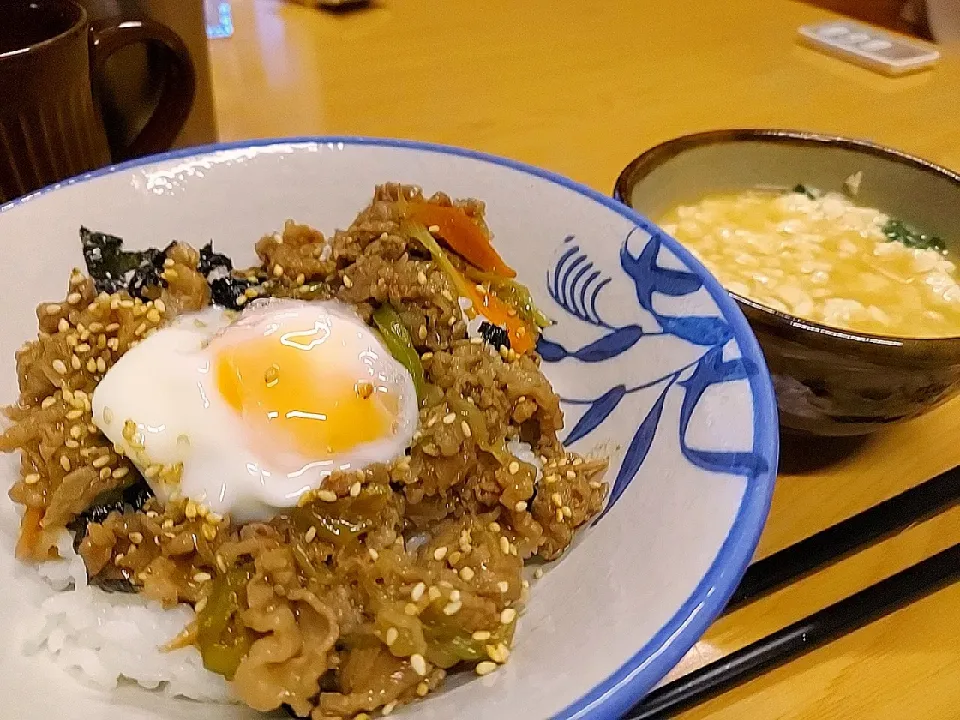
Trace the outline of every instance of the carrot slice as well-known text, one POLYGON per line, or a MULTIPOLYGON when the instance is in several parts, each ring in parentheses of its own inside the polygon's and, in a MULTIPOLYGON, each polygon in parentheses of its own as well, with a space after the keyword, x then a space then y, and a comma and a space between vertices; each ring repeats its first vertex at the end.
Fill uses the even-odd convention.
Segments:
POLYGON ((508 266, 493 247, 489 233, 459 207, 449 207, 428 203, 410 203, 406 210, 407 218, 428 227, 437 227, 436 234, 440 236, 447 245, 470 263, 483 271, 495 273, 503 277, 512 278, 516 276, 515 271, 508 266))
POLYGON ((478 290, 477 286, 461 274, 444 253, 435 239, 420 223, 408 221, 401 226, 401 232, 408 236, 417 238, 430 253, 434 260, 455 284, 459 295, 470 300, 472 306, 466 312, 471 318, 481 315, 492 323, 506 327, 512 349, 519 354, 523 354, 534 348, 538 334, 536 330, 528 326, 518 314, 516 310, 491 293, 478 290))

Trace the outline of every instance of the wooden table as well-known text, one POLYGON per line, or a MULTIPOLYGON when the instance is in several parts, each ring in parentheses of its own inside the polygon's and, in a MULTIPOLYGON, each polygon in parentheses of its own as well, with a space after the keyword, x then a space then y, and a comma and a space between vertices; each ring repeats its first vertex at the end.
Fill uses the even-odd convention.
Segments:
MULTIPOLYGON (((868 137, 960 170, 960 125, 955 117, 960 91, 960 57, 947 56, 934 71, 902 79, 886 79, 796 46, 796 27, 832 17, 824 11, 786 0, 639 0, 604 3, 566 0, 382 0, 362 13, 332 14, 269 0, 233 0, 236 36, 211 43, 219 122, 223 139, 328 133, 393 136, 456 144, 516 158, 560 172, 607 193, 623 165, 645 148, 678 134, 725 126, 782 126, 868 137)), ((737 720, 954 718, 960 715, 960 588, 947 589, 681 716, 685 719, 737 720)), ((960 404, 955 403, 851 447, 824 446, 821 466, 781 473, 759 556, 766 555, 960 462, 960 404)), ((737 648, 956 542, 960 536, 959 508, 716 623, 676 671, 681 672, 737 648)))

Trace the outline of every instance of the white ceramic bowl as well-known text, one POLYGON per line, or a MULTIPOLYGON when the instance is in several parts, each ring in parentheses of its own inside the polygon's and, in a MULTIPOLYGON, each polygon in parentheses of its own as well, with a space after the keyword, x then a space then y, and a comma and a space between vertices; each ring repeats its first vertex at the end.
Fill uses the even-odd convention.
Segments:
MULTIPOLYGON (((540 345, 546 373, 565 402, 566 438, 579 450, 610 455, 611 500, 606 512, 533 587, 510 662, 498 673, 461 682, 403 711, 403 717, 516 720, 619 717, 667 673, 723 609, 754 551, 769 506, 777 461, 777 421, 771 383, 753 333, 728 295, 690 255, 643 218, 612 200, 550 173, 509 161, 456 149, 405 142, 344 138, 326 138, 224 145, 135 161, 69 181, 0 209, 2 328, 0 335, 0 399, 15 398, 14 351, 36 332, 35 304, 62 296, 70 269, 82 264, 78 238, 80 224, 124 237, 134 246, 164 246, 173 238, 199 245, 209 240, 239 261, 254 261, 253 242, 291 217, 326 231, 347 225, 381 181, 399 181, 485 200, 499 249, 555 322, 540 345)), ((7 718, 49 717, 61 720, 126 720, 254 717, 241 707, 211 707, 125 686, 110 697, 80 685, 41 656, 21 655, 22 629, 35 611, 36 598, 13 579, 13 509, 3 496, 0 560, 0 715, 7 718)), ((15 458, 2 457, 3 486, 7 488, 16 470, 15 458)))

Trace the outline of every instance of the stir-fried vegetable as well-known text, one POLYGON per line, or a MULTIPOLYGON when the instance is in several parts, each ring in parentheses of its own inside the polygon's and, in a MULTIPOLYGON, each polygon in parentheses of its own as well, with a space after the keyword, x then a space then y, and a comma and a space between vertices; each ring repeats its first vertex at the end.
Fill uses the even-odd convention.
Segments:
POLYGON ((251 568, 235 568, 215 578, 208 601, 197 614, 197 641, 205 668, 230 680, 253 642, 252 632, 241 624, 238 616, 241 609, 241 600, 253 573, 251 568))
POLYGON ((502 278, 494 274, 468 269, 467 274, 470 279, 486 285, 493 294, 516 309, 519 316, 529 324, 541 328, 547 328, 553 323, 535 304, 528 288, 514 280, 502 278))
POLYGON ((418 398, 423 399, 425 387, 425 378, 422 363, 411 338, 398 313, 390 304, 380 306, 373 314, 373 321, 380 334, 383 341, 391 355, 408 370, 414 382, 418 398))
POLYGON ((405 204, 404 215, 408 220, 429 227, 437 227, 436 232, 447 245, 470 263, 483 271, 495 273, 500 276, 510 278, 515 277, 516 273, 503 260, 492 245, 488 231, 458 207, 449 207, 428 203, 419 202, 405 204))
POLYGON ((521 318, 516 310, 490 292, 481 292, 476 285, 465 278, 451 262, 437 242, 422 224, 406 221, 401 226, 401 231, 408 236, 418 239, 430 253, 434 261, 454 283, 460 295, 471 301, 471 307, 465 311, 472 317, 481 315, 491 322, 506 328, 509 335, 511 348, 519 354, 526 353, 535 346, 537 332, 521 318))
POLYGON ((315 529, 317 539, 331 544, 337 547, 342 547, 358 539, 362 534, 375 528, 382 524, 380 516, 389 501, 390 493, 385 486, 372 483, 364 485, 361 495, 340 498, 334 502, 313 502, 291 510, 290 517, 294 525, 302 532, 307 532, 311 527, 315 529))

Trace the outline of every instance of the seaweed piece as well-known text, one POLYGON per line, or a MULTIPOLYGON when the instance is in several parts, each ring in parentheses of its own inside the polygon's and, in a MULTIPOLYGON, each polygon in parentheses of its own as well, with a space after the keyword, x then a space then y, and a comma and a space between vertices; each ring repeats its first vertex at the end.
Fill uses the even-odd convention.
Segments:
POLYGON ((213 250, 213 243, 210 241, 200 249, 200 259, 197 268, 198 272, 205 276, 209 282, 223 278, 228 278, 233 269, 233 264, 229 257, 221 253, 218 253, 213 250))
POLYGON ((158 251, 123 251, 123 240, 119 237, 81 227, 80 232, 83 253, 88 273, 94 281, 98 291, 112 293, 126 288, 130 273, 146 262, 152 264, 153 254, 158 251))
POLYGON ((510 344, 508 331, 504 328, 487 321, 483 321, 479 327, 478 331, 481 337, 490 345, 499 350, 502 346, 510 350, 510 344))
POLYGON ((214 304, 233 310, 240 310, 246 301, 245 291, 256 284, 245 278, 230 276, 231 277, 218 278, 210 281, 211 297, 214 304), (240 298, 244 298, 241 302, 240 298))
POLYGON ((101 578, 95 576, 89 581, 104 591, 110 593, 118 592, 119 593, 136 593, 137 589, 130 580, 125 577, 119 578, 101 578))
POLYGON ((817 189, 806 185, 802 183, 799 183, 793 187, 791 192, 805 195, 808 199, 815 200, 821 196, 821 192, 817 189))
POLYGON ((74 549, 79 551, 79 547, 87 533, 87 527, 89 523, 101 523, 113 512, 123 513, 127 508, 137 511, 141 509, 154 495, 153 491, 140 475, 135 480, 127 486, 115 488, 105 491, 96 497, 89 507, 79 515, 68 525, 68 529, 74 532, 74 549))
POLYGON ((945 243, 943 239, 935 235, 928 235, 922 232, 898 219, 891 218, 882 226, 882 231, 889 241, 899 242, 911 249, 932 249, 940 251, 945 250, 945 243))

